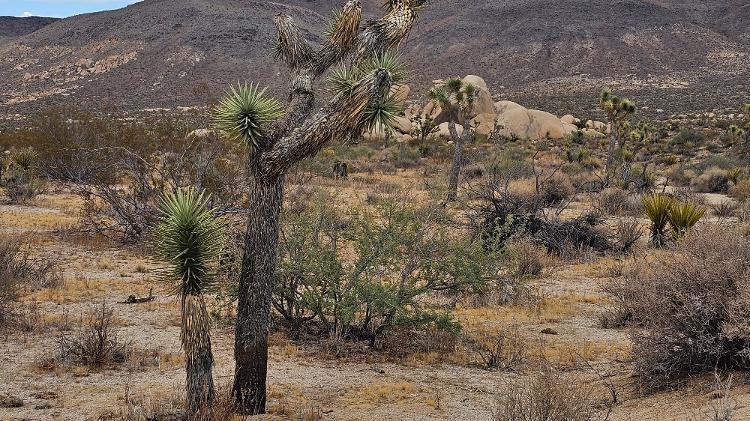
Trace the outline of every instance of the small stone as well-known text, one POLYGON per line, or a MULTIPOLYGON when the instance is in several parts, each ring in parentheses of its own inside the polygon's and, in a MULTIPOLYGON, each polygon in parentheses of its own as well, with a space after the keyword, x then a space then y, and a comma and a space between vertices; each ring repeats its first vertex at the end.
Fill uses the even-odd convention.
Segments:
POLYGON ((17 408, 21 407, 25 404, 22 399, 13 396, 7 395, 0 395, 0 408, 17 408))
POLYGON ((551 335, 558 335, 558 332, 555 330, 551 328, 546 328, 541 331, 542 334, 551 335))

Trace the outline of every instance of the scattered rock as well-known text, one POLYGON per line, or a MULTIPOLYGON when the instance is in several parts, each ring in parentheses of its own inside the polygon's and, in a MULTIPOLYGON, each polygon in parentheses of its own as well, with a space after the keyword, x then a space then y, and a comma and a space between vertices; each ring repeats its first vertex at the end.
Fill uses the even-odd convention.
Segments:
POLYGON ((542 334, 551 335, 558 335, 558 332, 555 330, 551 328, 546 328, 541 331, 542 334))

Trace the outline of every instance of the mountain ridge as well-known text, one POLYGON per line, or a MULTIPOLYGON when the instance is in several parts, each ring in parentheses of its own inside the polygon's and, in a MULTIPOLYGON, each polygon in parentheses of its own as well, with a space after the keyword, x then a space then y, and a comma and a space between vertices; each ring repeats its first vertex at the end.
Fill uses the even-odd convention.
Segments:
MULTIPOLYGON (((477 74, 483 77, 498 98, 509 99, 552 111, 591 111, 594 94, 607 84, 637 99, 648 109, 672 112, 731 107, 748 98, 750 67, 750 30, 743 22, 750 22, 750 7, 739 0, 719 1, 617 0, 607 4, 573 0, 524 0, 463 2, 455 0, 435 0, 422 12, 406 44, 399 50, 412 72, 411 84, 417 94, 423 93, 435 79, 453 75, 477 74)), ((227 84, 241 79, 258 81, 283 98, 285 68, 271 59, 275 32, 271 18, 278 13, 292 14, 309 40, 316 41, 332 8, 342 2, 333 0, 242 1, 238 0, 146 0, 118 10, 81 15, 54 22, 0 44, 0 112, 23 113, 52 104, 87 103, 91 108, 110 107, 133 109, 200 105, 221 93, 227 84)), ((367 0, 362 2, 367 17, 375 17, 382 12, 380 0, 367 0)))

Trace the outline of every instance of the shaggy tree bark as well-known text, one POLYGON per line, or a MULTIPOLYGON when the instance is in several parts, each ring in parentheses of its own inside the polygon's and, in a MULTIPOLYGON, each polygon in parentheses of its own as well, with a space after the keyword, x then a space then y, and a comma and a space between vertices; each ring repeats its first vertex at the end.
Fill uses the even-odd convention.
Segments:
POLYGON ((195 414, 202 410, 207 409, 214 401, 215 393, 212 373, 213 359, 210 336, 209 319, 204 300, 202 296, 189 294, 182 298, 182 339, 186 360, 186 389, 187 405, 191 414, 195 414))
POLYGON ((370 102, 379 98, 390 89, 390 76, 387 71, 378 70, 368 78, 359 82, 348 96, 337 96, 325 107, 311 116, 315 103, 313 84, 331 66, 340 62, 348 56, 352 56, 352 65, 397 46, 407 35, 415 18, 414 7, 422 4, 423 0, 397 0, 392 2, 388 13, 382 19, 373 22, 360 32, 361 8, 358 0, 349 0, 344 6, 323 46, 316 51, 304 40, 290 17, 281 15, 275 18, 278 34, 276 53, 290 68, 290 101, 286 115, 271 127, 249 159, 249 204, 244 253, 239 283, 238 311, 235 342, 236 369, 233 395, 239 412, 246 414, 260 414, 265 412, 269 328, 271 315, 273 278, 276 267, 279 218, 283 202, 284 177, 287 170, 302 159, 315 155, 327 142, 360 131, 359 122, 362 112, 370 102))

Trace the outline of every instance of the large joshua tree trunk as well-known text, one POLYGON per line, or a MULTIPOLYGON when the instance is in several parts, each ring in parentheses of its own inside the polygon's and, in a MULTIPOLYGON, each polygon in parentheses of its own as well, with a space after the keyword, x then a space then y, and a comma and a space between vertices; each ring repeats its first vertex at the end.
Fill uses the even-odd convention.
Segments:
POLYGON ((283 175, 266 178, 256 174, 252 177, 250 185, 250 202, 241 272, 235 342, 235 358, 236 362, 235 381, 233 392, 236 403, 247 413, 257 414, 265 411, 268 349, 268 337, 273 284, 272 279, 276 266, 279 219, 283 198, 283 175))
POLYGON ((199 295, 188 294, 182 297, 182 328, 181 335, 186 357, 186 394, 189 413, 195 414, 210 407, 214 400, 215 394, 212 374, 213 360, 210 337, 209 318, 203 297, 199 295))
POLYGON ((413 7, 422 4, 423 0, 398 0, 391 2, 389 13, 379 20, 373 22, 360 32, 361 8, 358 0, 349 0, 343 7, 322 47, 316 51, 305 41, 290 17, 281 15, 275 18, 278 34, 276 53, 290 68, 290 102, 285 116, 270 128, 249 159, 249 193, 250 201, 239 290, 235 345, 236 368, 233 395, 239 412, 246 414, 260 414, 265 412, 269 324, 271 315, 273 280, 276 265, 279 218, 283 202, 284 173, 292 166, 303 159, 314 155, 327 143, 335 138, 345 138, 348 134, 361 132, 360 118, 365 107, 390 89, 390 74, 380 69, 356 84, 349 95, 337 95, 326 107, 311 116, 315 103, 313 84, 326 70, 348 56, 352 55, 352 65, 395 47, 407 36, 415 17, 413 7))

